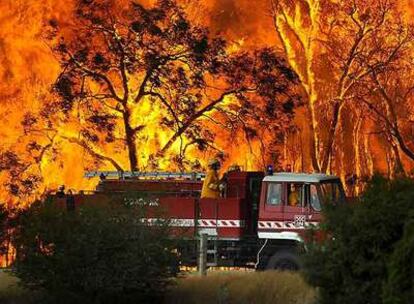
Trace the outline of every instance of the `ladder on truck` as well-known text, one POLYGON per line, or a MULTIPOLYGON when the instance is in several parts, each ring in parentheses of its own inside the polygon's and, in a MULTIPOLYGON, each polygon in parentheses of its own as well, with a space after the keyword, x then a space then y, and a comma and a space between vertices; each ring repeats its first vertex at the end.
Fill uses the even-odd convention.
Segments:
POLYGON ((209 220, 204 219, 201 217, 200 206, 200 200, 196 200, 195 225, 195 230, 198 236, 198 240, 201 240, 198 244, 198 249, 199 253, 204 254, 205 258, 205 267, 217 267, 218 263, 219 256, 218 251, 218 205, 216 201, 215 212, 213 218, 216 223, 211 226, 207 226, 209 227, 201 226, 201 228, 199 223, 204 221, 209 222, 209 220), (205 237, 205 244, 202 244, 203 240, 203 234, 205 237), (204 249, 204 252, 199 252, 204 249))
POLYGON ((197 248, 198 271, 199 271, 201 275, 206 275, 207 267, 214 267, 218 265, 218 257, 217 238, 212 238, 206 234, 201 234, 203 235, 199 235, 198 240, 199 240, 197 248))
POLYGON ((195 181, 205 179, 205 173, 197 172, 174 172, 156 171, 152 172, 140 171, 87 171, 84 175, 85 178, 93 178, 98 177, 102 179, 112 179, 117 178, 121 180, 128 179, 174 179, 191 180, 195 181))
POLYGON ((207 243, 207 259, 206 266, 209 267, 216 267, 218 264, 218 244, 217 237, 209 237, 207 243))

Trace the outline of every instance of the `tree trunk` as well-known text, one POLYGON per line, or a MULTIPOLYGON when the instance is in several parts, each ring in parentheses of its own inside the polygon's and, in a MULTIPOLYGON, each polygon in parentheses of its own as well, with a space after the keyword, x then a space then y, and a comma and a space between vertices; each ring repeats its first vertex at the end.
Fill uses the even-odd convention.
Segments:
POLYGON ((136 134, 135 130, 131 127, 130 120, 130 114, 129 110, 126 109, 124 113, 123 112, 123 116, 125 131, 125 141, 127 146, 130 165, 130 170, 133 171, 138 171, 138 162, 136 144, 135 136, 136 134))
POLYGON ((361 185, 360 180, 362 175, 363 165, 362 167, 361 148, 361 144, 362 146, 361 139, 361 129, 363 122, 363 115, 360 111, 359 113, 355 113, 356 117, 356 124, 354 125, 353 132, 353 138, 354 158, 355 174, 356 178, 356 182, 353 186, 353 193, 357 195, 361 192, 361 185))
POLYGON ((392 136, 395 138, 402 152, 408 157, 412 160, 414 160, 414 151, 407 146, 406 142, 400 132, 397 113, 395 112, 394 105, 395 104, 377 78, 375 74, 371 76, 372 78, 378 86, 380 93, 385 102, 387 114, 387 118, 386 124, 390 127, 392 136))
POLYGON ((398 143, 401 149, 407 157, 408 157, 412 160, 414 160, 414 153, 406 144, 403 138, 399 132, 400 131, 395 130, 395 132, 394 136, 395 136, 398 143))
POLYGON ((323 156, 321 168, 321 172, 326 173, 332 153, 333 146, 336 132, 340 117, 341 106, 341 102, 337 101, 334 105, 332 118, 328 133, 328 136, 324 151, 323 152, 323 156))
POLYGON ((364 140, 364 154, 363 154, 365 158, 365 165, 366 170, 365 175, 368 176, 373 176, 374 174, 374 161, 373 159, 371 147, 372 147, 371 139, 371 135, 367 132, 363 132, 364 140))
MULTIPOLYGON (((316 115, 314 107, 314 101, 310 100, 308 104, 308 108, 310 113, 309 127, 311 135, 309 138, 310 142, 310 155, 312 166, 314 171, 319 172, 320 172, 320 168, 318 160, 318 135, 315 124, 316 124, 316 115)), ((310 99, 311 98, 313 97, 308 95, 310 99)))
POLYGON ((392 175, 394 176, 399 175, 405 175, 405 173, 402 161, 400 155, 399 151, 398 142, 397 144, 392 136, 392 135, 387 134, 387 139, 391 147, 391 151, 393 155, 393 157, 394 163, 392 167, 393 171, 392 175))

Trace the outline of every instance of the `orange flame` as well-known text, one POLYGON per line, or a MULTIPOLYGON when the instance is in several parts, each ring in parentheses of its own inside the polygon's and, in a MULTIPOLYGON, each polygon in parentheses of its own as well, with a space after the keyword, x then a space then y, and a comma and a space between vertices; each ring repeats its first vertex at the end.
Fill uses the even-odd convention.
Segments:
MULTIPOLYGON (((45 100, 50 100, 50 89, 60 72, 58 61, 43 37, 45 25, 54 19, 64 28, 70 26, 74 0, 65 2, 54 0, 39 1, 33 0, 2 0, 0 5, 0 119, 2 126, 0 133, 0 152, 13 151, 23 163, 36 163, 26 171, 41 176, 40 186, 31 198, 48 189, 56 189, 61 183, 75 189, 93 188, 95 182, 82 179, 86 168, 113 169, 108 163, 96 163, 96 159, 75 143, 80 127, 75 120, 56 126, 56 130, 41 134, 26 134, 21 122, 27 112, 38 112, 45 100), (47 150, 40 158, 41 151, 27 151, 27 144, 32 141, 44 147, 52 141, 57 153, 47 150)), ((330 75, 327 71, 324 79, 320 78, 321 71, 314 70, 326 68, 314 58, 320 51, 314 41, 318 38, 321 9, 319 4, 325 1, 309 0, 307 9, 298 2, 286 9, 285 14, 278 12, 275 19, 271 16, 271 7, 268 1, 227 0, 192 1, 182 0, 182 4, 193 20, 209 26, 212 33, 221 35, 230 41, 229 52, 253 49, 263 46, 278 47, 298 74, 305 91, 304 98, 308 100, 309 110, 299 109, 296 116, 297 130, 285 136, 291 136, 284 146, 284 162, 294 162, 295 170, 311 170, 309 155, 308 137, 314 136, 313 143, 318 158, 320 153, 321 141, 318 134, 312 135, 305 121, 310 119, 312 128, 319 129, 321 111, 316 106, 320 91, 328 90, 330 84, 326 82, 330 75), (281 30, 276 32, 274 25, 281 30), (296 39, 291 38, 296 33, 296 39)), ((232 135, 208 120, 204 121, 216 135, 216 147, 227 154, 225 166, 236 162, 248 170, 262 169, 269 160, 264 149, 274 149, 270 138, 248 141, 242 131, 232 135)), ((162 108, 155 108, 144 102, 138 110, 145 115, 135 116, 136 124, 147 124, 146 130, 140 141, 139 159, 144 169, 149 167, 148 157, 169 140, 170 132, 159 127, 157 117, 164 115, 162 108)), ((353 154, 357 162, 357 174, 362 175, 361 168, 368 167, 365 171, 371 174, 376 170, 386 171, 387 161, 382 155, 383 139, 370 140, 371 136, 359 131, 354 143, 363 147, 353 154)), ((178 140, 159 163, 160 170, 175 170, 180 169, 170 160, 182 149, 178 140)), ((123 166, 128 167, 124 151, 118 147, 94 147, 96 153, 111 155, 123 166)), ((193 149, 187 153, 192 161, 201 160, 202 165, 218 151, 212 150, 203 153, 193 149)), ((399 4, 409 20, 414 16, 414 0, 407 0, 399 4)), ((0 187, 0 202, 16 202, 23 198, 12 198, 5 186, 0 187)), ((0 171, 0 185, 8 184, 18 177, 12 176, 6 170, 0 171)), ((354 130, 362 130, 373 125, 365 119, 354 130)), ((348 168, 335 170, 344 180, 349 172, 348 168)), ((352 156, 342 155, 337 156, 345 166, 352 156)), ((344 135, 353 133, 344 126, 344 135)), ((125 0, 116 2, 124 4, 130 2, 125 0)), ((182 144, 189 143, 185 137, 182 144)), ((145 1, 146 5, 156 1, 145 1)))

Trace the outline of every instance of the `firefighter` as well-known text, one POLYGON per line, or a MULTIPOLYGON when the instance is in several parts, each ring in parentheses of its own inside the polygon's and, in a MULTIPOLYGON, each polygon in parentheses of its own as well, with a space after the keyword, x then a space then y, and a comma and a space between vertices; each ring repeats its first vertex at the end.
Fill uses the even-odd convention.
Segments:
POLYGON ((220 191, 219 186, 221 182, 219 178, 218 171, 221 167, 220 163, 218 159, 213 159, 208 163, 209 169, 205 178, 202 189, 201 194, 201 198, 219 198, 220 196, 220 191))
POLYGON ((56 193, 57 197, 62 198, 65 196, 65 187, 66 186, 62 185, 58 187, 58 191, 56 193))
POLYGON ((299 193, 299 188, 297 185, 293 184, 291 184, 290 193, 288 199, 288 201, 289 205, 294 207, 298 205, 299 203, 300 196, 299 193))

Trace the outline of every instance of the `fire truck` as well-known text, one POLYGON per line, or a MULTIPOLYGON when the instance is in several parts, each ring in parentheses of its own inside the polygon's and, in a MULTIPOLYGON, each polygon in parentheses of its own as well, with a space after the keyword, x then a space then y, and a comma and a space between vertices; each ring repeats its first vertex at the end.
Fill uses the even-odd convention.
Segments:
MULTIPOLYGON (((115 199, 123 203, 138 203, 164 210, 176 235, 182 239, 178 249, 182 265, 193 266, 197 264, 199 237, 207 234, 207 266, 250 267, 258 270, 271 269, 284 269, 295 270, 301 267, 300 256, 305 249, 304 242, 307 228, 317 228, 321 220, 321 207, 325 204, 344 201, 344 193, 339 177, 322 174, 287 173, 275 173, 267 176, 262 172, 236 171, 227 173, 225 177, 225 185, 220 198, 200 198, 204 174, 200 173, 136 172, 111 172, 98 171, 86 173, 87 178, 100 178, 100 182, 94 191, 55 195, 62 204, 69 204, 75 209, 78 205, 115 199)), ((146 218, 149 223, 158 218, 146 218)))

